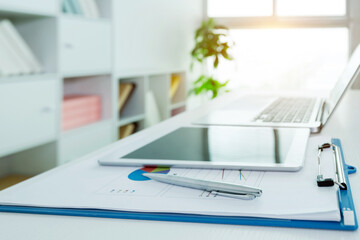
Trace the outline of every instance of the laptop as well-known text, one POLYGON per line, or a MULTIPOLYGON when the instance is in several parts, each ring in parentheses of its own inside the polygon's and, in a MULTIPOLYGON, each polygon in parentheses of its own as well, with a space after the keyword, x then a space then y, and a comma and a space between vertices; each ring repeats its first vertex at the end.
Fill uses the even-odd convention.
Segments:
POLYGON ((204 125, 255 126, 278 127, 290 127, 309 128, 312 133, 320 132, 334 110, 352 80, 358 75, 360 62, 360 44, 353 53, 342 74, 327 98, 302 96, 279 96, 252 94, 245 96, 239 98, 222 108, 214 111, 192 122, 194 124, 204 125))

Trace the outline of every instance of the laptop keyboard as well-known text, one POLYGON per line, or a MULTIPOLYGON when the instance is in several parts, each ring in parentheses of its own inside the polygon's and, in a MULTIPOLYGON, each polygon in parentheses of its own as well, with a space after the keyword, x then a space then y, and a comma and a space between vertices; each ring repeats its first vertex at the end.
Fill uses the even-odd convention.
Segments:
POLYGON ((257 116, 253 121, 260 122, 265 122, 286 123, 308 123, 310 119, 313 108, 315 104, 316 100, 315 98, 280 98, 275 101, 257 116))

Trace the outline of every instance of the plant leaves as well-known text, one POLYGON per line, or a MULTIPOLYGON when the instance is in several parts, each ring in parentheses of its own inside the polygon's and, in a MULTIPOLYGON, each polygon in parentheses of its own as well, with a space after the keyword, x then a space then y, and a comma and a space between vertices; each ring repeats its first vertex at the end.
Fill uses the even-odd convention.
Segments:
POLYGON ((225 81, 227 82, 222 83, 215 79, 211 76, 201 75, 197 80, 193 82, 193 88, 189 90, 188 95, 193 94, 198 95, 204 92, 211 92, 212 94, 211 99, 216 98, 219 94, 221 92, 228 92, 228 90, 224 89, 223 91, 223 88, 228 84, 229 80, 225 81))
POLYGON ((219 59, 217 55, 216 54, 215 58, 213 66, 214 64, 214 68, 218 68, 217 67, 219 63, 219 59))
MULTIPOLYGON (((220 58, 228 60, 233 60, 232 56, 229 53, 229 51, 234 44, 234 43, 229 36, 229 29, 226 27, 221 25, 217 25, 214 20, 214 19, 210 18, 207 20, 202 22, 200 27, 196 29, 194 39, 195 45, 191 52, 192 61, 190 66, 191 72, 193 69, 195 61, 201 63, 209 58, 213 59, 213 66, 216 70, 220 62, 220 58)), ((215 79, 211 76, 201 75, 193 82, 193 86, 188 92, 189 95, 193 94, 197 95, 206 92, 212 92, 211 99, 216 98, 221 92, 225 92, 229 91, 225 89, 229 81, 222 83, 215 79)))
POLYGON ((201 63, 206 59, 210 57, 214 57, 216 62, 214 62, 214 67, 217 68, 219 61, 219 57, 222 57, 227 60, 232 60, 227 51, 228 51, 229 47, 232 43, 228 36, 228 28, 224 26, 220 25, 216 25, 214 19, 210 18, 206 21, 203 21, 201 25, 195 32, 195 47, 192 49, 191 54, 192 58, 200 63, 201 63))

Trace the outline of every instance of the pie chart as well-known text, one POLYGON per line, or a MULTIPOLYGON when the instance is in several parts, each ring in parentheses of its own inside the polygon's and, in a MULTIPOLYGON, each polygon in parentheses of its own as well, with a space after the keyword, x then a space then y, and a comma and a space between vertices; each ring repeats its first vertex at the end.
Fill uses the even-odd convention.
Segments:
POLYGON ((150 180, 149 178, 142 175, 144 173, 150 173, 167 174, 170 170, 170 168, 168 167, 143 167, 143 168, 135 170, 136 171, 131 172, 128 176, 129 179, 135 181, 143 181, 150 180))

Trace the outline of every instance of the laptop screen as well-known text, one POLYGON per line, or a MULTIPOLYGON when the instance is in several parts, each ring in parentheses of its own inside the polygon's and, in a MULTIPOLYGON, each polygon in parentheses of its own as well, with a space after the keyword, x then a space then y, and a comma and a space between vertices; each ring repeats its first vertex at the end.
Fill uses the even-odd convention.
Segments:
POLYGON ((327 122, 326 121, 329 116, 333 111, 343 94, 351 81, 357 74, 359 69, 360 61, 360 45, 358 45, 358 46, 353 53, 349 61, 339 79, 332 90, 327 101, 327 105, 324 114, 323 121, 327 122))

